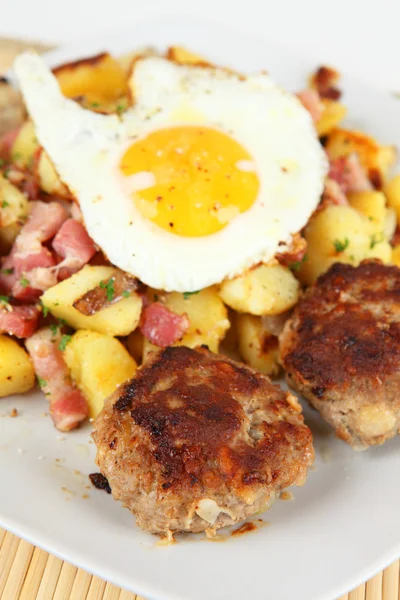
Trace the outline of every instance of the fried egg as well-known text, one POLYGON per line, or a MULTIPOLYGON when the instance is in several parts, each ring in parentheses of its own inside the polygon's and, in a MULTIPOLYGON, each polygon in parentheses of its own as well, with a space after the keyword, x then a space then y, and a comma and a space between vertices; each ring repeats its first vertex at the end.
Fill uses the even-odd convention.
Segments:
POLYGON ((295 97, 281 89, 265 74, 243 76, 218 68, 176 64, 162 57, 145 57, 136 61, 129 83, 134 104, 122 115, 102 115, 87 110, 63 96, 54 75, 38 55, 28 52, 16 58, 14 69, 39 140, 53 163, 60 177, 78 200, 88 232, 114 265, 136 276, 152 287, 169 291, 195 291, 242 273, 256 263, 269 261, 275 254, 280 243, 289 244, 293 234, 304 226, 320 200, 327 163, 309 114, 295 97))

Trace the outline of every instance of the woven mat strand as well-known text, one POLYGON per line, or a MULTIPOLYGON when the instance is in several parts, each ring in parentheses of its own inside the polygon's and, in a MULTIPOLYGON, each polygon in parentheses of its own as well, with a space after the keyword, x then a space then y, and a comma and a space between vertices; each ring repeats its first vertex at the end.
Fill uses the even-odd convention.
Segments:
MULTIPOLYGON (((118 588, 73 566, 14 536, 10 533, 0 529, 0 600, 145 600, 139 596, 118 588)), ((398 560, 387 569, 353 591, 338 600, 400 600, 399 589, 400 567, 398 560)), ((44 51, 50 48, 41 44, 27 43, 23 41, 0 38, 0 74, 8 69, 14 57, 26 47, 34 47, 39 51, 44 51)))
MULTIPOLYGON (((144 600, 143 598, 114 586, 75 567, 16 537, 10 533, 0 529, 0 600, 144 600)), ((391 566, 351 592, 341 597, 340 600, 399 600, 400 563, 396 561, 391 566)))

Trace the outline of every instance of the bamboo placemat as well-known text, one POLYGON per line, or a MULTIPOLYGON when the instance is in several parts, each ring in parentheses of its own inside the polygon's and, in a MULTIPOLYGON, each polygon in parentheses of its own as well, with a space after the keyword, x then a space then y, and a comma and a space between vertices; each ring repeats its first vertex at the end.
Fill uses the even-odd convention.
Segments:
MULTIPOLYGON (((0 600, 145 600, 139 596, 121 589, 65 562, 51 555, 4 530, 0 528, 0 600)), ((400 600, 399 588, 400 572, 399 559, 391 566, 348 594, 343 596, 338 600, 400 600)), ((44 51, 50 48, 43 44, 0 38, 0 74, 9 67, 15 55, 27 47, 34 47, 39 51, 44 51)))

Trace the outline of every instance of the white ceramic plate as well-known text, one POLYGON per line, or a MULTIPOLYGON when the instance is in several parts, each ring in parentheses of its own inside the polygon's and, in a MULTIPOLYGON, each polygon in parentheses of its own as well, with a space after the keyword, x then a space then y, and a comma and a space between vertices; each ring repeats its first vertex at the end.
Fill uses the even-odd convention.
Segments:
MULTIPOLYGON (((364 453, 355 453, 344 443, 335 439, 316 413, 306 407, 306 418, 314 433, 317 456, 315 469, 310 471, 306 487, 294 489, 294 501, 278 501, 262 518, 270 524, 254 532, 219 543, 209 542, 199 535, 187 536, 172 547, 157 547, 155 538, 136 527, 132 516, 109 496, 91 487, 87 475, 96 470, 94 463, 95 448, 89 437, 90 427, 61 436, 44 415, 47 404, 39 393, 0 401, 0 523, 18 535, 87 570, 146 597, 161 600, 267 600, 331 600, 381 569, 400 554, 400 478, 400 438, 364 453), (15 406, 21 415, 13 420, 7 416, 15 406)), ((318 64, 318 55, 313 64, 274 45, 212 24, 181 18, 164 18, 143 23, 130 23, 126 30, 95 38, 57 51, 48 57, 52 64, 106 49, 119 54, 149 44, 162 48, 171 43, 183 44, 217 62, 245 71, 267 68, 276 80, 293 90, 303 87, 308 73, 318 64)), ((370 132, 386 142, 400 142, 400 103, 369 86, 344 78, 345 102, 349 108, 349 124, 370 132)))

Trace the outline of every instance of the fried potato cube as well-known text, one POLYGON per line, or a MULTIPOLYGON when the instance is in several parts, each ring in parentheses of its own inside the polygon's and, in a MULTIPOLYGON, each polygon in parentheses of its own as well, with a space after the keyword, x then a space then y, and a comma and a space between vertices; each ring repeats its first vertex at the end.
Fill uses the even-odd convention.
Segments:
POLYGON ((113 337, 88 330, 81 330, 76 332, 66 346, 64 353, 64 358, 74 381, 87 400, 89 407, 89 416, 94 419, 103 407, 105 399, 121 384, 134 376, 137 369, 136 363, 121 342, 113 337))
POLYGON ((75 329, 87 329, 114 336, 126 336, 135 329, 139 322, 142 306, 142 300, 138 294, 132 292, 130 296, 122 299, 90 316, 84 315, 73 306, 74 302, 83 296, 86 292, 99 286, 100 282, 108 280, 116 274, 117 269, 105 266, 92 266, 86 265, 80 271, 49 289, 41 297, 43 305, 47 307, 54 316, 64 320, 75 329))
POLYGON ((354 152, 358 154, 361 164, 366 170, 371 180, 376 187, 380 189, 387 176, 389 168, 393 165, 396 157, 396 152, 394 146, 385 146, 381 145, 373 138, 361 132, 336 128, 330 133, 326 145, 326 149, 330 158, 335 159, 342 156, 346 156, 354 152))
POLYGON ((59 196, 67 199, 71 199, 71 195, 67 187, 62 182, 54 166, 46 152, 43 150, 40 154, 39 160, 37 166, 37 172, 40 188, 47 193, 59 196))
POLYGON ((299 295, 299 283, 290 270, 279 264, 260 265, 232 279, 224 281, 220 288, 220 294, 223 301, 230 307, 237 311, 254 315, 275 315, 285 312, 297 303, 299 295))
POLYGON ((236 320, 239 344, 239 351, 242 358, 245 362, 255 369, 269 376, 276 376, 280 369, 278 361, 279 350, 278 345, 278 338, 270 333, 268 331, 263 324, 261 317, 247 314, 238 314, 236 320))
POLYGON ((0 397, 3 397, 14 394, 22 394, 33 388, 35 384, 35 375, 33 367, 28 354, 15 340, 5 335, 0 335, 0 397))
POLYGON ((360 192, 353 192, 348 194, 348 198, 351 206, 368 218, 377 233, 382 233, 385 228, 385 222, 387 210, 386 207, 386 199, 384 194, 379 191, 362 191, 360 192))
POLYGON ((130 333, 126 340, 126 346, 129 353, 134 359, 137 364, 141 364, 143 356, 143 350, 144 338, 139 328, 130 333))
POLYGON ((34 123, 29 120, 22 125, 12 146, 11 153, 12 160, 19 168, 26 168, 32 166, 34 155, 39 146, 35 131, 34 123))
POLYGON ((396 212, 397 218, 397 223, 400 224, 400 175, 397 175, 390 180, 389 180, 384 189, 384 193, 385 193, 389 206, 393 208, 396 212))
POLYGON ((180 46, 172 46, 168 48, 167 54, 167 58, 178 63, 182 65, 209 65, 210 63, 205 59, 201 56, 191 52, 185 48, 180 46))
POLYGON ((324 106, 324 109, 322 114, 316 125, 317 132, 320 137, 329 134, 334 128, 338 126, 345 117, 347 113, 347 109, 344 105, 337 101, 328 99, 322 99, 321 101, 324 106))
POLYGON ((400 268, 400 245, 396 245, 392 250, 392 260, 391 262, 396 266, 400 268))
POLYGON ((0 253, 7 254, 26 219, 29 213, 29 202, 23 193, 13 185, 0 173, 0 253))
MULTIPOLYGON (((174 313, 181 315, 186 313, 190 324, 188 329, 183 338, 173 345, 182 345, 194 348, 198 346, 205 345, 213 352, 218 352, 220 342, 224 337, 226 332, 230 326, 227 309, 221 299, 216 288, 213 286, 194 293, 181 293, 177 292, 165 293, 157 293, 158 299, 174 313)), ((145 338, 143 348, 143 358, 145 359, 149 352, 158 349, 145 338)))
POLYGON ((308 245, 308 251, 307 260, 302 264, 299 274, 301 281, 307 284, 311 284, 334 263, 339 262, 357 265, 363 260, 369 258, 379 258, 385 263, 390 263, 392 252, 390 244, 385 240, 382 233, 377 233, 374 224, 365 216, 352 207, 343 206, 330 206, 318 212, 309 222, 305 230, 305 235, 308 245))
POLYGON ((125 70, 117 60, 107 53, 103 53, 91 57, 79 60, 59 66, 53 71, 58 81, 64 95, 70 98, 75 98, 84 97, 88 103, 94 105, 114 102, 127 94, 127 80, 125 70))

